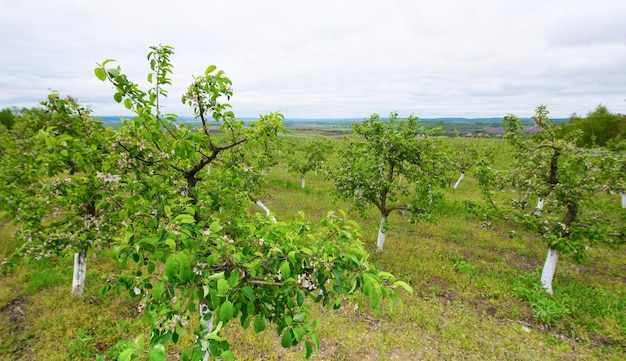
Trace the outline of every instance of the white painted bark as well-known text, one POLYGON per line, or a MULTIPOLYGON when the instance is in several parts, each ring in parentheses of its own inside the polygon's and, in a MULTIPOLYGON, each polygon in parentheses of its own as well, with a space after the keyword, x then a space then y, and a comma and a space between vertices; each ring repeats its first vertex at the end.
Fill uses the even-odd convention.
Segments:
POLYGON ((205 353, 203 361, 207 361, 210 359, 210 355, 208 335, 212 332, 213 320, 213 312, 209 310, 208 305, 204 303, 200 303, 199 308, 199 320, 201 328, 202 328, 203 338, 202 342, 205 353))
POLYGON ((301 178, 301 188, 304 189, 305 187, 305 178, 304 174, 301 178))
POLYGON ((456 190, 459 186, 461 182, 464 178, 464 172, 461 172, 461 174, 454 186, 454 187, 452 188, 456 190))
POLYGON ((555 273, 559 255, 558 251, 549 247, 548 252, 542 272, 541 278, 541 282, 543 287, 549 295, 553 295, 552 284, 553 278, 555 273))
POLYGON ((377 242, 377 246, 378 250, 382 251, 386 236, 384 229, 384 226, 386 218, 383 216, 381 218, 378 235, 377 242))
POLYGON ((543 198, 539 198, 537 204, 535 212, 535 215, 539 216, 540 215, 541 215, 543 207, 544 207, 544 200, 543 198))
POLYGON ((432 207, 433 199, 433 195, 431 185, 429 185, 428 193, 429 201, 429 205, 431 205, 432 207))
POLYGON ((207 166, 207 174, 210 174, 211 172, 211 166, 209 166, 211 165, 207 166))
POLYGON ((626 209, 626 193, 621 193, 621 200, 622 208, 626 209))
POLYGON ((273 215, 272 217, 270 210, 266 207, 262 201, 258 200, 255 203, 261 208, 265 211, 267 217, 270 217, 273 223, 276 223, 276 219, 273 215))
POLYGON ((82 250, 74 254, 74 268, 72 284, 72 294, 80 296, 82 295, 84 291, 86 274, 87 256, 87 249, 82 250))

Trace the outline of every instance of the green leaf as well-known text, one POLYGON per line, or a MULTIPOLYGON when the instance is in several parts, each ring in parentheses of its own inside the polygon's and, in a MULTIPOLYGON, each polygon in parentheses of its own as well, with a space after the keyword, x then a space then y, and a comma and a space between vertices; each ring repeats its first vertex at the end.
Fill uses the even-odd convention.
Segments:
POLYGON ((293 344, 293 340, 291 330, 287 330, 283 336, 281 340, 281 346, 284 348, 288 348, 292 346, 293 344))
POLYGON ((291 271, 290 266, 288 261, 284 261, 281 267, 281 275, 283 280, 287 280, 291 275, 291 271))
POLYGON ((295 342, 298 343, 299 343, 306 333, 306 331, 301 327, 296 327, 292 329, 295 338, 295 342))
POLYGON ((293 321, 299 323, 303 322, 306 318, 306 313, 302 312, 303 313, 298 313, 293 316, 293 321))
POLYGON ((260 315, 256 317, 254 321, 254 329, 256 333, 258 333, 266 329, 266 324, 264 316, 260 315))
POLYGON ((226 322, 233 318, 234 312, 233 304, 228 300, 227 300, 220 306, 218 314, 220 320, 224 322, 226 322))
POLYGON ((119 103, 121 102, 123 97, 122 93, 118 92, 116 93, 115 93, 113 97, 115 101, 119 103))
POLYGON ((229 288, 228 281, 227 281, 224 279, 219 279, 217 283, 217 288, 219 297, 220 296, 226 296, 228 292, 229 288))
POLYGON ((170 280, 172 279, 178 274, 179 270, 179 263, 177 257, 174 255, 170 255, 167 259, 165 265, 165 274, 170 280))
POLYGON ((154 300, 159 300, 164 292, 164 285, 163 283, 159 283, 155 285, 153 289, 152 294, 154 300))
POLYGON ((166 352, 164 347, 162 344, 158 344, 154 346, 154 347, 150 352, 148 356, 148 360, 151 361, 166 361, 166 352))
POLYGON ((188 257, 185 253, 180 252, 179 254, 178 252, 179 268, 179 278, 181 282, 189 282, 192 277, 192 270, 190 261, 188 257))
POLYGON ((207 75, 213 72, 217 67, 214 65, 210 65, 205 71, 205 75, 207 75))
POLYGON ((132 100, 130 98, 126 98, 124 101, 124 104, 125 108, 130 109, 131 109, 133 104, 132 105, 132 100))
POLYGON ((250 301, 254 301, 256 300, 256 296, 253 289, 249 286, 245 286, 241 288, 241 290, 244 294, 250 301))
POLYGON ((97 78, 102 81, 105 81, 107 78, 105 70, 100 67, 98 67, 94 69, 94 72, 97 78))
POLYGON ((231 274, 229 278, 228 283, 231 288, 235 287, 239 284, 241 279, 240 274, 241 273, 237 270, 234 270, 231 274))
POLYGON ((221 359, 230 360, 228 361, 233 361, 235 360, 234 355, 231 350, 227 350, 223 352, 222 352, 220 356, 221 359))
POLYGON ((188 214, 179 214, 179 215, 175 217, 175 221, 181 224, 185 223, 189 223, 191 224, 195 223, 195 220, 193 216, 188 214))
POLYGON ((136 350, 132 347, 128 347, 130 348, 127 348, 119 354, 117 360, 120 361, 131 361, 131 359, 135 351, 136 350))
POLYGON ((412 287, 405 282, 403 281, 397 281, 393 283, 395 286, 399 286, 405 289, 409 294, 413 294, 413 290, 412 287))
POLYGON ((309 359, 312 355, 313 350, 313 346, 311 342, 307 341, 305 342, 306 354, 306 358, 309 359))

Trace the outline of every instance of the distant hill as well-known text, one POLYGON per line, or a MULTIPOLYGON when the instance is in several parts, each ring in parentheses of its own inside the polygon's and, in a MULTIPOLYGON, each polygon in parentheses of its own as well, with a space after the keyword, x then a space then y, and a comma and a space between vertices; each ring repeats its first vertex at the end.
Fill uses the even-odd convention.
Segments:
MULTIPOLYGON (((285 125, 296 124, 344 124, 362 120, 367 118, 285 118, 283 122, 285 125)), ((485 118, 444 117, 439 117, 435 118, 420 118, 420 121, 427 122, 461 123, 501 123, 502 118, 493 117, 485 118)), ((101 119, 106 126, 113 126, 120 122, 120 116, 107 116, 95 116, 95 118, 101 119)), ((180 116, 179 121, 187 123, 199 123, 199 120, 188 116, 180 116)), ((251 122, 257 120, 257 118, 245 117, 239 118, 245 122, 251 122)), ((532 120, 529 118, 521 118, 522 123, 532 124, 532 120)), ((563 119, 553 119, 557 122, 563 121, 567 122, 569 120, 565 118, 563 119)), ((388 118, 381 118, 382 120, 386 120, 388 118)))

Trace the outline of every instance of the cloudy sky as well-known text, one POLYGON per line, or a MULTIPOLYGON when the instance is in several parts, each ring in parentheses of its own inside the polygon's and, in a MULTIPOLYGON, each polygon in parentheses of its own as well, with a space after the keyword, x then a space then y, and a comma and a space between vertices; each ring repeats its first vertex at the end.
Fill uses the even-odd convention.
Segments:
POLYGON ((111 58, 135 81, 143 85, 149 68, 146 59, 149 46, 163 44, 175 47, 173 84, 165 111, 190 116, 192 111, 180 103, 180 96, 195 74, 201 74, 208 65, 215 64, 234 81, 233 109, 239 117, 252 117, 279 110, 288 118, 342 117, 360 119, 375 113, 386 115, 393 111, 425 117, 501 117, 509 113, 524 117, 532 115, 535 106, 545 103, 554 118, 587 113, 601 103, 615 113, 626 113, 626 1, 622 0, 404 0, 319 0, 315 1, 277 0, 254 1, 124 0, 91 1, 77 0, 0 0, 0 108, 15 106, 33 107, 53 89, 76 97, 83 105, 91 105, 95 115, 128 115, 122 105, 113 102, 111 85, 98 81, 93 72, 96 63, 111 58))

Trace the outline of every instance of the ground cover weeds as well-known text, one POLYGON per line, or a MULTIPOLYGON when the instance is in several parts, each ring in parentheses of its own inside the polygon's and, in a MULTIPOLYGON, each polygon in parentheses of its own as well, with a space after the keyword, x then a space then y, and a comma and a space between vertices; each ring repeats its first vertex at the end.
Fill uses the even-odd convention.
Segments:
MULTIPOLYGON (((391 215, 388 244, 383 252, 376 251, 377 214, 372 211, 362 218, 355 214, 349 215, 361 225, 361 233, 373 264, 407 282, 414 288, 413 295, 403 294, 403 310, 392 310, 383 303, 375 310, 364 297, 344 303, 336 313, 312 305, 313 316, 323 322, 319 332, 322 345, 312 360, 451 360, 455 359, 542 360, 622 360, 626 358, 626 253, 623 248, 615 250, 600 246, 589 250, 589 255, 581 264, 566 256, 561 261, 551 297, 540 288, 539 273, 546 245, 531 234, 498 218, 487 226, 463 205, 466 200, 481 202, 476 183, 469 174, 458 190, 445 190, 445 203, 438 208, 436 224, 412 224, 400 213, 391 215)), ((99 297, 100 289, 117 270, 107 250, 95 250, 89 265, 86 295, 78 302, 69 296, 68 280, 71 276, 71 259, 65 258, 18 266, 13 274, 0 278, 0 360, 116 360, 143 326, 139 317, 137 301, 123 293, 99 297)), ((300 218, 299 210, 312 220, 322 218, 329 209, 349 209, 351 203, 334 201, 329 190, 331 186, 321 175, 309 175, 306 190, 300 189, 299 178, 286 172, 280 164, 269 172, 268 193, 260 197, 279 220, 300 218)), ((237 360, 303 360, 304 346, 285 349, 280 346, 280 337, 274 332, 257 333, 234 324, 226 332, 237 360)), ((12 225, 5 223, 0 230, 0 248, 5 256, 14 245, 12 225)), ((182 346, 171 350, 168 359, 177 360, 182 346)), ((189 334, 180 342, 193 342, 194 335, 189 334)))

